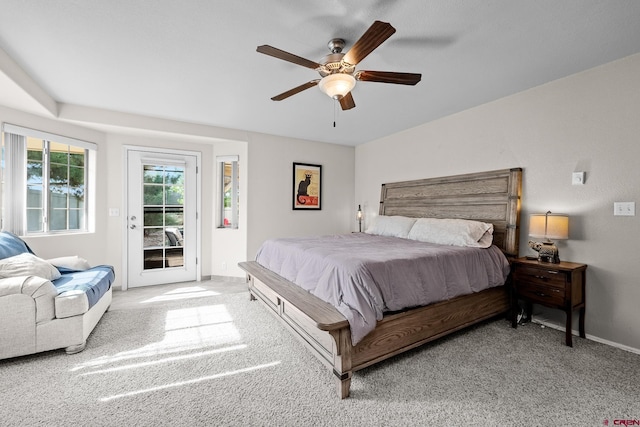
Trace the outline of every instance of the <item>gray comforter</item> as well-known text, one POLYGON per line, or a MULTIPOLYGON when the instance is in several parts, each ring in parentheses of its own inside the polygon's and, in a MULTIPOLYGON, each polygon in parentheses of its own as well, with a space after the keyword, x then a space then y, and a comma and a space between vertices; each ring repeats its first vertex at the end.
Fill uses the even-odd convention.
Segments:
POLYGON ((509 272, 509 265, 503 253, 495 245, 487 249, 437 245, 399 238, 373 235, 362 233, 300 238, 281 238, 266 241, 258 251, 257 262, 336 307, 349 320, 353 345, 375 328, 377 321, 382 319, 384 312, 425 305, 504 284, 509 272))

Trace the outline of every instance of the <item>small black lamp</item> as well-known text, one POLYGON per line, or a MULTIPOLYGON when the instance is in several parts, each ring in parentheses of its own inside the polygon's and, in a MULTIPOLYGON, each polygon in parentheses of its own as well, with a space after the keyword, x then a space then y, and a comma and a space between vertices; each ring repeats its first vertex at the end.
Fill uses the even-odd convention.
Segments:
POLYGON ((358 222, 359 226, 359 232, 362 232, 362 225, 363 213, 361 207, 361 205, 358 205, 358 209, 357 211, 356 218, 358 222))

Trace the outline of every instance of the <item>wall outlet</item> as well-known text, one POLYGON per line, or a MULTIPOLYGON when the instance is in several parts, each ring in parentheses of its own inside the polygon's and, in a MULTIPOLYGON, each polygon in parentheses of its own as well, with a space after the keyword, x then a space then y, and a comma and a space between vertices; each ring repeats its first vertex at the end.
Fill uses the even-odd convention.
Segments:
POLYGON ((614 202, 614 216, 635 216, 635 202, 614 202))
POLYGON ((110 217, 115 217, 119 216, 119 208, 109 208, 109 210, 108 212, 110 217))

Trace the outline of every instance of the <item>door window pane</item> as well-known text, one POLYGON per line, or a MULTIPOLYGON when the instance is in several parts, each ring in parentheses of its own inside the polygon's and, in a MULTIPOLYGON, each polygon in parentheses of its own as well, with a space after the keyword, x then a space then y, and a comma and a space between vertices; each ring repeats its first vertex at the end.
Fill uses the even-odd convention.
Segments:
POLYGON ((154 269, 180 267, 184 266, 184 253, 182 248, 184 241, 184 180, 185 172, 184 167, 165 165, 143 165, 144 235, 144 269, 154 269))
POLYGON ((163 223, 163 219, 162 208, 152 207, 144 207, 144 226, 162 226, 164 222, 163 223))
POLYGON ((144 235, 144 248, 160 247, 164 247, 164 240, 165 238, 162 227, 146 228, 145 226, 144 235))
POLYGON ((165 214, 165 225, 170 226, 182 226, 184 222, 184 217, 183 208, 181 205, 178 209, 172 208, 167 210, 165 214))
POLYGON ((163 205, 163 185, 144 184, 144 205, 163 205))
POLYGON ((143 183, 152 183, 163 184, 163 166, 145 165, 143 167, 143 183))

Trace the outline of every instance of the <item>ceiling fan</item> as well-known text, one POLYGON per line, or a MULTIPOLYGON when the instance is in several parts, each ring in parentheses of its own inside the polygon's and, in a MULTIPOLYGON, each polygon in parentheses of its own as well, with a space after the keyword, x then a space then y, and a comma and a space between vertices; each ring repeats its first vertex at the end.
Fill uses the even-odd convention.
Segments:
POLYGON ((421 79, 421 74, 378 71, 355 70, 356 65, 360 62, 388 38, 395 33, 396 29, 387 22, 375 21, 363 35, 357 40, 346 54, 341 52, 346 43, 343 39, 335 38, 329 41, 328 46, 331 52, 319 62, 312 61, 268 45, 257 46, 257 52, 313 69, 320 74, 321 79, 315 79, 275 96, 270 99, 280 101, 314 86, 318 86, 324 93, 340 102, 342 110, 348 110, 356 106, 351 92, 357 81, 363 81, 387 83, 410 85, 416 85, 421 79))

